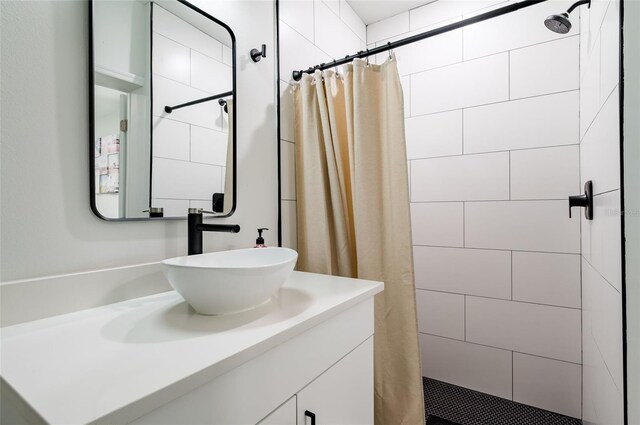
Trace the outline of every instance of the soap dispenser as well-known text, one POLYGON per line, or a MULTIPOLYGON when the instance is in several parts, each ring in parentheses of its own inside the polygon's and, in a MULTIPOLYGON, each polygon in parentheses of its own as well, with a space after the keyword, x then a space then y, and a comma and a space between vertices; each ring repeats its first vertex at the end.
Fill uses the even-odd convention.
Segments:
POLYGON ((265 242, 262 236, 262 232, 265 230, 270 230, 267 228, 259 228, 257 229, 258 233, 258 237, 256 240, 256 244, 254 248, 266 248, 265 242))

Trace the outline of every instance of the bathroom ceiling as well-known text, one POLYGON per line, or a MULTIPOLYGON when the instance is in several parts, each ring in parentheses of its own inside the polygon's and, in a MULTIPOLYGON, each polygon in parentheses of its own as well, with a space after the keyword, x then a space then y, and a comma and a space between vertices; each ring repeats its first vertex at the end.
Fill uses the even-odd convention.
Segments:
POLYGON ((364 23, 368 25, 420 6, 437 1, 435 0, 346 0, 349 4, 364 22, 364 23))

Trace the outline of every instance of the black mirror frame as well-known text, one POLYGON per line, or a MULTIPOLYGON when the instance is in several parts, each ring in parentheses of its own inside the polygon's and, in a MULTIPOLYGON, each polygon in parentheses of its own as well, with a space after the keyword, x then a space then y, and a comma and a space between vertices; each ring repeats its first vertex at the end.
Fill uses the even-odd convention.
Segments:
MULTIPOLYGON (((95 188, 95 84, 94 35, 93 23, 94 19, 94 0, 90 0, 88 17, 89 41, 88 45, 89 85, 89 180, 90 207, 93 213, 102 220, 114 222, 139 221, 187 220, 187 215, 174 217, 147 217, 113 218, 106 217, 99 212, 96 203, 95 188)), ((237 206, 237 109, 237 93, 236 74, 237 70, 236 61, 236 38, 234 33, 228 25, 206 12, 185 0, 175 0, 179 3, 204 16, 227 30, 231 39, 232 61, 232 88, 233 110, 231 127, 233 134, 233 141, 232 145, 233 153, 233 167, 232 178, 233 182, 232 205, 228 214, 211 216, 208 218, 221 218, 233 215, 237 206)), ((150 161, 152 161, 153 143, 153 137, 150 133, 150 161)), ((150 104, 153 100, 153 80, 151 77, 151 87, 150 104)), ((150 31, 153 32, 153 19, 151 19, 150 31)), ((151 189, 148 200, 151 201, 151 189)), ((153 120, 153 113, 150 118, 153 120)))

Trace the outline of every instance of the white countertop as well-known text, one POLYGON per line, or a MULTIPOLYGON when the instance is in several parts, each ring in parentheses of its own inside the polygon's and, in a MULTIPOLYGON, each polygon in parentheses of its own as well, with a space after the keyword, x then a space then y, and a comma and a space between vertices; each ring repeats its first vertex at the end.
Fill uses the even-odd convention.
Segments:
POLYGON ((1 356, 0 375, 46 422, 53 424, 88 424, 118 412, 119 417, 128 417, 126 410, 134 404, 152 406, 161 401, 176 398, 358 303, 383 290, 383 283, 299 272, 295 272, 280 290, 278 297, 252 311, 225 316, 204 316, 196 314, 178 293, 173 291, 8 327, 1 330, 1 356))

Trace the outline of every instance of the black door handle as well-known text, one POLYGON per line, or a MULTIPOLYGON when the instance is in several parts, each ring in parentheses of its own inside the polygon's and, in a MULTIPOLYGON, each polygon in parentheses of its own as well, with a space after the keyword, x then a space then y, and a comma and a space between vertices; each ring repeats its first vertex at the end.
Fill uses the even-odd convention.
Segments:
POLYGON ((314 413, 310 411, 306 410, 304 413, 305 416, 310 418, 311 420, 311 424, 309 425, 316 425, 316 417, 315 413, 314 413))
POLYGON ((589 220, 593 220, 593 196, 592 181, 586 181, 584 188, 584 195, 569 196, 569 216, 571 219, 571 208, 576 207, 585 207, 585 217, 589 220))

